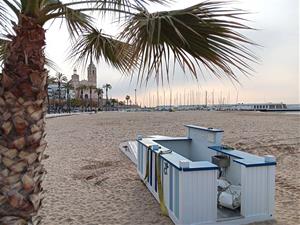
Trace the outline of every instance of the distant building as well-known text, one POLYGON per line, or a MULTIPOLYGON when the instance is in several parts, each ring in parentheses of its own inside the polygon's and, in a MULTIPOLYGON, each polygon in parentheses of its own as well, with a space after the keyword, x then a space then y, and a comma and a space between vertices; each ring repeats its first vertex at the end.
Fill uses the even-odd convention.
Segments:
MULTIPOLYGON (((49 84, 48 87, 48 93, 49 99, 59 99, 59 93, 58 84, 56 83, 52 84, 49 84)), ((67 93, 65 87, 64 89, 64 84, 61 84, 61 99, 63 100, 67 99, 67 93)), ((76 97, 75 95, 75 91, 73 90, 69 90, 70 99, 74 99, 76 97)))
POLYGON ((95 93, 95 89, 97 86, 97 72, 96 68, 91 59, 87 69, 87 79, 81 80, 80 79, 76 69, 73 70, 73 74, 71 78, 71 83, 74 88, 76 98, 90 99, 90 91, 89 87, 93 86, 94 88, 92 91, 92 97, 93 101, 97 101, 98 95, 97 97, 97 93, 95 93), (86 89, 80 89, 80 87, 86 86, 86 89))
POLYGON ((249 111, 276 111, 287 110, 287 105, 283 103, 262 103, 252 104, 248 104, 238 103, 240 104, 235 104, 221 105, 216 108, 219 108, 221 110, 232 110, 249 111))

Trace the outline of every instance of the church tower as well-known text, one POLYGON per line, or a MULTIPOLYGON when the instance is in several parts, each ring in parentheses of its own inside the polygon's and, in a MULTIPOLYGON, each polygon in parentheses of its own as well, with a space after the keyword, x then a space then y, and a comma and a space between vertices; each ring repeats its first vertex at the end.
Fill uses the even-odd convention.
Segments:
POLYGON ((92 57, 91 55, 90 62, 90 63, 87 69, 88 71, 88 80, 89 84, 95 86, 96 88, 97 84, 97 73, 96 68, 92 61, 92 57))
POLYGON ((71 80, 72 84, 75 90, 79 85, 79 74, 78 76, 76 68, 74 68, 73 73, 71 80))

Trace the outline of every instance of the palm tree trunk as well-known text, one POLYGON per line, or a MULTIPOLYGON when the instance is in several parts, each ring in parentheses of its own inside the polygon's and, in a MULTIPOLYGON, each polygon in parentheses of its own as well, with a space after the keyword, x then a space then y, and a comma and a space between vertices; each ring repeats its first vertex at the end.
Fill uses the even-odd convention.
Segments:
POLYGON ((98 93, 97 97, 98 95, 97 104, 97 109, 98 107, 97 112, 99 110, 100 104, 100 95, 98 93))
POLYGON ((71 113, 70 104, 70 93, 69 95, 70 90, 68 88, 67 91, 67 101, 68 113, 71 113))
POLYGON ((62 82, 58 81, 58 85, 59 97, 59 113, 61 113, 61 83, 62 82))
POLYGON ((8 57, 5 61, 3 69, 3 78, 0 84, 0 151, 1 155, 0 160, 0 224, 12 225, 13 224, 28 224, 35 223, 33 219, 41 205, 41 196, 42 190, 41 183, 45 174, 45 170, 41 162, 46 145, 44 138, 45 115, 47 110, 46 100, 47 94, 47 73, 44 67, 45 58, 43 50, 45 43, 45 32, 43 28, 35 23, 35 19, 20 14, 19 23, 14 28, 16 34, 8 48, 8 57))
POLYGON ((105 103, 106 107, 106 111, 108 111, 108 88, 106 88, 106 105, 105 103))

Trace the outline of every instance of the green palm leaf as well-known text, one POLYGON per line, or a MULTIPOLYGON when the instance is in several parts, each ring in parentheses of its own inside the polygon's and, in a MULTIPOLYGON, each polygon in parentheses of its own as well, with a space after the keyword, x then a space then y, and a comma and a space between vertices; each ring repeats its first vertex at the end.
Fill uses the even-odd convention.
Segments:
POLYGON ((0 62, 2 62, 3 63, 5 59, 8 52, 7 49, 8 51, 8 46, 10 42, 10 40, 6 39, 0 38, 0 62))
MULTIPOLYGON (((87 8, 74 9, 69 7, 68 8, 68 4, 64 4, 59 1, 51 0, 47 0, 42 3, 40 14, 41 12, 42 16, 39 17, 39 23, 42 25, 46 22, 53 19, 61 18, 66 22, 67 28, 72 38, 73 37, 87 30, 92 27, 92 17, 91 17, 81 11, 85 11, 87 8)), ((78 5, 83 3, 76 1, 78 2, 73 2, 73 4, 78 5)), ((90 12, 93 9, 89 9, 90 12)))
POLYGON ((86 33, 77 39, 75 45, 73 46, 69 58, 76 58, 75 63, 83 64, 86 65, 88 59, 91 57, 95 58, 99 62, 102 58, 109 64, 115 67, 121 71, 125 72, 129 71, 132 59, 132 50, 131 45, 113 38, 113 37, 102 33, 101 31, 94 29, 93 28, 90 32, 86 33))
POLYGON ((221 8, 227 2, 215 2, 207 1, 182 10, 177 10, 165 12, 150 13, 146 11, 142 11, 138 14, 134 16, 125 24, 125 29, 119 36, 134 47, 133 57, 141 61, 133 60, 132 63, 139 62, 139 78, 143 81, 145 73, 147 81, 153 73, 157 79, 160 75, 162 82, 165 71, 169 80, 170 66, 178 63, 185 73, 187 68, 197 79, 199 70, 204 66, 213 74, 219 77, 224 74, 231 79, 238 80, 235 71, 237 70, 247 75, 251 70, 248 62, 256 62, 257 59, 246 46, 254 44, 241 34, 236 31, 241 30, 248 30, 252 28, 239 23, 243 19, 239 17, 246 12, 239 10, 233 10, 221 8))
POLYGON ((168 5, 173 0, 98 0, 98 4, 96 5, 98 9, 104 9, 101 11, 106 12, 111 10, 113 11, 127 14, 128 12, 135 11, 138 9, 144 8, 146 8, 144 7, 150 3, 154 3, 162 5, 168 5), (109 10, 106 9, 111 9, 109 10))

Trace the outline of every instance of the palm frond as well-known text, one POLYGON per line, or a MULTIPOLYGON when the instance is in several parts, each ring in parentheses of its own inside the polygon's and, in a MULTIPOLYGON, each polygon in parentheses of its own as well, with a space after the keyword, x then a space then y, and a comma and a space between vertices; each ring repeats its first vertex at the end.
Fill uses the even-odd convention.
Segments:
POLYGON ((4 2, 0 3, 0 22, 1 28, 2 26, 6 20, 6 11, 7 11, 4 6, 3 3, 4 2))
POLYGON ((89 59, 92 57, 98 62, 103 59, 109 64, 113 66, 121 71, 125 73, 129 71, 130 69, 129 65, 131 64, 132 58, 131 59, 132 54, 131 49, 132 51, 131 45, 121 41, 117 40, 110 36, 102 33, 99 30, 93 29, 92 30, 78 38, 72 49, 70 53, 69 58, 74 58, 76 64, 82 64, 85 66, 89 59))
POLYGON ((111 84, 107 84, 109 83, 103 85, 103 87, 104 89, 109 90, 107 89, 112 89, 112 88, 111 84))
POLYGON ((47 84, 52 84, 56 83, 56 77, 48 76, 47 79, 47 84))
MULTIPOLYGON (((69 33, 72 38, 79 34, 83 33, 84 32, 92 27, 92 21, 93 23, 92 17, 84 13, 83 11, 88 10, 86 11, 91 11, 91 9, 87 10, 88 9, 73 9, 67 6, 67 4, 64 4, 59 1, 47 0, 42 6, 41 11, 41 15, 39 18, 39 23, 42 25, 48 21, 50 20, 54 20, 59 18, 64 20, 66 23, 69 33)), ((80 2, 77 3, 80 4, 80 2)))
POLYGON ((63 82, 67 82, 67 78, 64 74, 57 72, 55 76, 56 82, 58 82, 62 83, 63 82))
MULTIPOLYGON (((200 68, 204 66, 213 74, 220 78, 224 75, 234 80, 238 80, 235 71, 237 70, 247 75, 252 71, 251 67, 248 63, 257 61, 256 56, 246 46, 255 44, 238 32, 240 30, 250 30, 253 29, 241 23, 243 20, 241 17, 245 12, 241 10, 224 8, 228 3, 220 1, 215 2, 207 1, 204 2, 182 10, 177 10, 165 12, 150 13, 146 11, 142 11, 130 19, 125 25, 124 31, 121 33, 120 38, 125 40, 133 46, 134 50, 133 54, 134 58, 139 59, 139 78, 141 81, 146 78, 146 82, 154 73, 155 78, 163 80, 163 74, 167 73, 167 79, 169 79, 170 67, 177 63, 179 64, 183 71, 189 70, 196 79, 200 68)), ((133 63, 138 61, 134 59, 133 63)))
POLYGON ((9 21, 8 19, 7 12, 8 14, 7 10, 5 10, 4 6, 5 4, 8 9, 10 9, 18 18, 20 11, 21 13, 21 6, 19 1, 15 0, 2 0, 4 1, 0 4, 3 4, 3 6, 0 5, 0 18, 4 18, 9 21), (2 15, 1 15, 1 11, 2 11, 6 14, 2 15))
POLYGON ((60 70, 59 66, 52 60, 51 59, 47 57, 47 54, 45 57, 45 66, 46 66, 52 69, 57 72, 60 70))
POLYGON ((103 89, 101 88, 97 88, 93 91, 98 95, 100 95, 104 93, 103 89))
POLYGON ((2 38, 0 38, 0 63, 2 64, 6 58, 7 56, 8 51, 7 51, 8 49, 8 45, 9 47, 10 40, 2 38))
POLYGON ((148 3, 153 3, 163 5, 167 5, 174 0, 98 0, 96 7, 101 10, 105 13, 105 11, 108 12, 112 11, 119 12, 124 12, 126 15, 126 12, 136 11, 138 9, 145 9, 145 6, 150 4, 148 3))
POLYGON ((71 81, 69 81, 63 84, 63 86, 64 88, 70 90, 74 89, 74 86, 73 86, 71 81))

